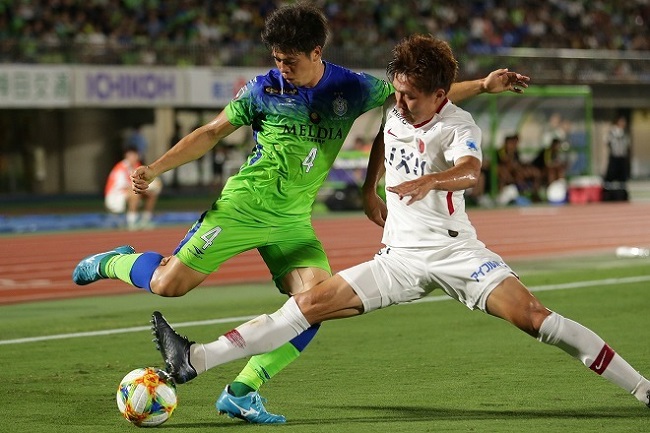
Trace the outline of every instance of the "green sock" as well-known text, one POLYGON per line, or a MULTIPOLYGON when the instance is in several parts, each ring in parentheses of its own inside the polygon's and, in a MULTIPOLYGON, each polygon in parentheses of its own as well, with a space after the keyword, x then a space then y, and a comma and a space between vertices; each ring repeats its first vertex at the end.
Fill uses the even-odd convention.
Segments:
POLYGON ((131 270, 136 260, 142 255, 141 253, 137 254, 120 254, 112 256, 107 259, 100 262, 100 273, 111 279, 118 279, 127 283, 133 285, 130 276, 131 270))
POLYGON ((266 382, 300 356, 300 352, 292 343, 287 343, 282 346, 269 353, 253 356, 248 362, 244 368, 230 385, 230 393, 237 397, 245 395, 253 391, 257 391, 266 382))
POLYGON ((240 382, 235 381, 230 384, 229 389, 229 393, 237 397, 243 396, 255 391, 255 389, 250 387, 247 385, 241 382, 240 382))

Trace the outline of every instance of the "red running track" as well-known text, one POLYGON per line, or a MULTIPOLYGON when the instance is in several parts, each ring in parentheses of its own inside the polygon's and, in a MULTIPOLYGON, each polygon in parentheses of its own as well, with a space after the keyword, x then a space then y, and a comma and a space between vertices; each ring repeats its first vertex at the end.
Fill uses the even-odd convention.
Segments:
MULTIPOLYGON (((481 240, 506 260, 612 251, 622 245, 650 247, 650 203, 598 203, 579 206, 509 208, 490 210, 474 209, 469 212, 481 240)), ((51 299, 124 293, 133 292, 133 288, 119 281, 110 280, 100 281, 89 286, 76 286, 71 280, 71 273, 75 265, 85 256, 124 244, 131 244, 139 251, 153 250, 163 254, 170 254, 190 225, 160 228, 152 231, 130 232, 114 230, 24 234, 0 237, 0 304, 8 304, 51 299)), ((340 214, 335 217, 314 220, 314 224, 328 254, 332 268, 335 271, 369 260, 380 247, 381 229, 362 216, 340 214)), ((218 285, 257 282, 270 283, 270 274, 256 251, 249 251, 224 264, 220 270, 207 278, 204 285, 218 285)))

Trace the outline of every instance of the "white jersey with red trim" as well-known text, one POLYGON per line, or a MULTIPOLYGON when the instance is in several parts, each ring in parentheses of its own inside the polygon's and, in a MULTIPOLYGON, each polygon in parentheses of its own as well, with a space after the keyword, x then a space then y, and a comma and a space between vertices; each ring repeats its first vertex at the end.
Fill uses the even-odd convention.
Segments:
MULTIPOLYGON (((482 160, 481 143, 481 131, 469 113, 446 100, 431 120, 419 125, 412 125, 404 121, 394 103, 384 105, 385 179, 387 186, 395 186, 407 181, 416 179, 427 174, 442 172, 452 167, 459 158, 466 156, 472 156, 482 160)), ((386 191, 388 214, 384 229, 382 242, 387 246, 400 247, 426 247, 447 245, 455 239, 476 238, 476 232, 465 211, 464 191, 436 191, 430 191, 423 199, 413 203, 407 207, 408 197, 401 200, 397 194, 386 191)))

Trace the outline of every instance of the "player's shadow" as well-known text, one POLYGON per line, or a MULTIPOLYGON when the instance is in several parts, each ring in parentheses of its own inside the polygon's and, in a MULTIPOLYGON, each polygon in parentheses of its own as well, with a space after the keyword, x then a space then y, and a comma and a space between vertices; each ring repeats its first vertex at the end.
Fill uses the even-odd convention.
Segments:
POLYGON ((394 406, 352 405, 333 406, 327 406, 335 411, 336 417, 329 419, 296 420, 291 422, 292 425, 332 424, 349 423, 397 423, 431 421, 442 421, 457 420, 461 421, 476 420, 499 420, 508 421, 538 419, 616 419, 647 418, 647 411, 642 408, 628 407, 599 407, 586 410, 565 409, 547 410, 472 409, 411 406, 394 406), (357 411, 371 412, 371 415, 359 415, 357 411), (346 417, 346 412, 351 415, 346 417), (352 414, 353 410, 357 414, 352 414))
MULTIPOLYGON (((584 410, 568 409, 543 410, 519 409, 515 410, 483 409, 461 409, 433 407, 410 406, 338 405, 321 405, 320 410, 331 409, 335 416, 324 418, 316 418, 302 419, 289 417, 288 425, 294 426, 305 425, 316 425, 331 424, 334 429, 336 425, 348 423, 398 423, 432 421, 443 421, 456 420, 465 422, 469 420, 497 420, 508 421, 538 419, 586 419, 618 419, 647 418, 647 409, 632 407, 596 407, 584 410), (357 413, 360 411, 368 413, 364 415, 357 413)), ((232 420, 224 417, 213 422, 165 424, 157 428, 173 427, 194 428, 240 428, 246 425, 252 425, 239 420, 232 420)))

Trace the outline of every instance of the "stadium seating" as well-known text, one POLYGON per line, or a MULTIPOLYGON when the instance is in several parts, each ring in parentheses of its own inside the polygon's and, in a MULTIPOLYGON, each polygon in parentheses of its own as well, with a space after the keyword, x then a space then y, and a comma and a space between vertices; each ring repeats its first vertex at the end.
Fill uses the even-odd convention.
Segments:
MULTIPOLYGON (((0 62, 5 63, 67 63, 259 66, 271 61, 259 39, 265 16, 282 2, 271 0, 236 0, 164 2, 157 0, 72 0, 64 1, 36 0, 29 2, 19 2, 17 7, 9 7, 7 2, 0 3, 0 62)), ((351 67, 382 67, 390 47, 405 34, 416 32, 432 33, 449 41, 457 54, 497 54, 520 48, 541 49, 605 50, 639 52, 650 51, 647 29, 650 18, 650 3, 642 1, 621 2, 605 0, 591 6, 585 1, 564 2, 556 1, 543 2, 495 0, 488 2, 456 2, 452 4, 410 1, 385 3, 379 0, 356 2, 325 0, 323 4, 332 28, 332 37, 328 53, 334 60, 351 67)), ((625 73, 635 73, 632 63, 619 61, 612 66, 625 73)), ((466 70, 482 66, 468 64, 466 70)))

